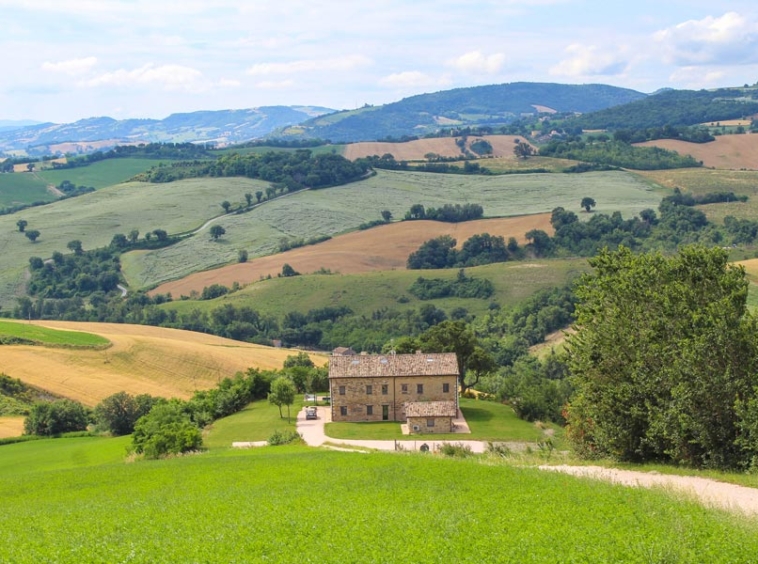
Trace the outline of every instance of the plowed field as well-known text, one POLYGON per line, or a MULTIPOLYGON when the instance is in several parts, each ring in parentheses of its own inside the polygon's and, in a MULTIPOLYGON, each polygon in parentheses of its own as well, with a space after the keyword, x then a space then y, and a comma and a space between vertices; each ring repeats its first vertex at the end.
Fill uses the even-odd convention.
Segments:
POLYGON ((640 144, 640 146, 654 146, 676 151, 683 155, 689 154, 699 161, 703 162, 704 166, 719 169, 739 170, 744 169, 758 169, 758 134, 744 134, 742 135, 723 135, 718 137, 712 142, 701 144, 668 139, 663 139, 640 144))
POLYGON ((0 371, 29 384, 68 398, 93 406, 106 397, 120 391, 136 394, 147 393, 157 396, 187 398, 196 390, 214 387, 219 380, 251 367, 266 369, 281 368, 283 361, 292 351, 249 344, 194 332, 138 325, 43 321, 31 322, 54 328, 84 331, 101 335, 112 342, 113 346, 105 350, 79 350, 33 346, 5 346, 0 357, 0 371))
MULTIPOLYGON (((462 157, 461 149, 455 143, 456 139, 451 137, 440 138, 422 139, 400 143, 374 142, 363 142, 345 145, 344 156, 351 160, 374 155, 381 156, 388 153, 393 155, 396 160, 425 160, 428 153, 433 153, 443 157, 462 157)), ((516 138, 525 141, 524 137, 505 135, 495 135, 482 137, 468 137, 468 144, 478 139, 486 139, 493 147, 492 157, 510 157, 516 159, 513 150, 516 138)))
POLYGON ((303 247, 286 252, 212 270, 196 273, 178 280, 161 285, 150 293, 170 293, 176 298, 182 295, 189 295, 194 290, 200 293, 204 287, 214 284, 230 286, 236 281, 243 285, 257 281, 262 277, 275 276, 281 272, 283 264, 287 263, 300 273, 311 273, 322 268, 346 274, 383 270, 404 269, 408 255, 429 239, 443 235, 450 235, 456 239, 459 246, 474 234, 486 233, 503 236, 506 240, 513 235, 521 244, 525 242, 524 234, 533 229, 540 229, 552 234, 549 213, 509 218, 486 219, 455 224, 432 221, 406 221, 378 227, 370 230, 349 233, 332 239, 318 245, 303 247))

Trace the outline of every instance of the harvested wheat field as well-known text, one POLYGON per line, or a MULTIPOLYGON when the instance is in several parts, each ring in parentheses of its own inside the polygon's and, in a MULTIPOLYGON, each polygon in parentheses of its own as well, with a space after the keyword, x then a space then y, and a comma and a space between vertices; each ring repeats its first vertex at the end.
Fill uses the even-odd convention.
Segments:
MULTIPOLYGON (((374 155, 381 156, 388 153, 393 155, 396 160, 404 160, 411 161, 426 160, 425 154, 433 153, 442 157, 462 158, 463 154, 455 141, 454 137, 422 139, 400 143, 374 142, 362 142, 345 145, 344 156, 351 160, 374 155)), ((485 137, 472 136, 468 138, 467 146, 478 139, 484 139, 492 145, 493 150, 492 157, 509 157, 516 158, 513 152, 516 138, 525 141, 524 137, 506 135, 483 136, 485 137)))
POLYGON ((754 134, 735 135, 718 136, 713 142, 700 144, 668 139, 655 140, 639 144, 637 146, 654 146, 676 151, 683 155, 689 154, 698 161, 702 161, 704 166, 719 169, 737 170, 744 169, 758 169, 758 135, 754 134))
POLYGON ((10 437, 16 437, 23 434, 24 425, 23 425, 25 417, 23 416, 7 416, 3 417, 0 417, 0 439, 10 437))
MULTIPOLYGON (((4 346, 0 361, 0 371, 31 385, 74 400, 93 406, 106 397, 120 391, 133 394, 148 393, 155 396, 189 398, 195 390, 213 387, 219 380, 251 367, 264 369, 281 368, 283 360, 294 351, 245 343, 194 332, 140 325, 50 321, 31 321, 36 324, 57 329, 78 330, 101 335, 112 342, 113 346, 104 350, 52 348, 37 346, 4 346)), ((327 359, 314 356, 313 361, 322 364, 327 359)))
POLYGON ((288 264, 302 274, 312 273, 323 268, 345 274, 352 274, 371 271, 405 269, 408 255, 429 239, 443 235, 450 235, 456 239, 459 247, 467 239, 476 234, 486 233, 502 236, 506 239, 513 236, 521 243, 526 242, 524 234, 533 229, 540 229, 552 234, 553 230, 550 221, 550 213, 508 218, 486 219, 455 224, 432 221, 405 221, 377 227, 373 229, 345 234, 316 245, 298 248, 290 251, 216 269, 193 274, 181 279, 163 284, 151 291, 150 295, 171 293, 173 297, 189 296, 192 291, 201 292, 204 287, 216 284, 230 286, 235 282, 244 285, 281 273, 284 263, 288 264))

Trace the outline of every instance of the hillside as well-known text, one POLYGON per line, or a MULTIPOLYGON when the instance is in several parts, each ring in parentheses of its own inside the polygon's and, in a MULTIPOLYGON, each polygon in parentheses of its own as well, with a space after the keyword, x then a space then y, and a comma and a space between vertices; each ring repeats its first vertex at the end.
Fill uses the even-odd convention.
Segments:
POLYGON ((245 285, 268 276, 277 276, 285 263, 302 273, 312 273, 323 268, 342 274, 351 274, 386 270, 405 269, 408 255, 429 239, 443 235, 449 235, 456 238, 459 248, 470 236, 481 233, 503 236, 506 240, 513 235, 523 245, 526 241, 524 234, 532 229, 541 229, 552 234, 549 213, 511 218, 489 219, 452 224, 434 221, 418 221, 402 222, 381 226, 368 230, 348 233, 316 245, 303 247, 242 263, 233 264, 217 269, 196 273, 181 279, 158 286, 151 294, 170 293, 177 298, 182 295, 189 296, 192 291, 201 292, 204 287, 215 283, 230 286, 235 282, 245 285))
POLYGON ((193 112, 173 114, 162 120, 150 119, 136 119, 118 120, 108 117, 92 117, 69 124, 46 123, 0 131, 0 152, 20 151, 32 155, 42 155, 59 152, 89 152, 119 145, 141 142, 181 142, 210 141, 224 144, 245 141, 263 136, 278 128, 299 123, 308 119, 334 111, 326 108, 308 107, 269 106, 249 109, 193 112))
MULTIPOLYGON (((359 142, 346 145, 344 149, 344 156, 351 160, 376 155, 392 154, 396 160, 425 160, 427 154, 432 153, 441 157, 463 158, 462 150, 457 144, 458 139, 451 137, 443 137, 441 138, 426 138, 399 143, 381 142, 359 142)), ((523 137, 508 135, 489 135, 481 137, 470 137, 467 141, 467 148, 478 139, 485 139, 492 147, 492 154, 487 156, 495 158, 506 158, 516 161, 516 157, 513 152, 515 140, 526 141, 523 137)), ((487 167, 487 162, 482 164, 487 167)))
POLYGON ((108 349, 75 349, 12 345, 4 346, 0 362, 0 372, 21 380, 25 383, 92 406, 113 393, 124 391, 134 394, 148 393, 155 396, 189 398, 195 390, 214 387, 220 379, 251 367, 266 369, 280 368, 285 359, 292 351, 239 342, 200 333, 139 325, 41 321, 32 321, 36 325, 69 330, 84 331, 102 336, 114 344, 108 349))
POLYGON ((653 95, 624 104, 598 110, 570 120, 570 125, 579 126, 586 130, 607 129, 641 129, 652 127, 697 125, 707 122, 718 122, 750 116, 758 112, 758 88, 724 88, 713 90, 666 90, 653 95))
POLYGON ((414 96, 389 104, 377 107, 369 106, 356 110, 339 112, 307 121, 296 128, 279 132, 286 136, 328 139, 335 142, 378 140, 389 137, 418 136, 447 127, 457 126, 505 124, 525 115, 532 115, 545 110, 560 112, 591 112, 645 98, 646 95, 632 90, 597 84, 585 85, 572 85, 522 82, 515 83, 462 88, 414 96))
POLYGON ((758 170, 758 134, 746 134, 744 135, 725 135, 717 136, 715 140, 708 143, 690 143, 683 141, 668 139, 655 140, 639 144, 639 146, 653 146, 675 151, 684 155, 689 155, 702 162, 705 167, 730 170, 758 170))

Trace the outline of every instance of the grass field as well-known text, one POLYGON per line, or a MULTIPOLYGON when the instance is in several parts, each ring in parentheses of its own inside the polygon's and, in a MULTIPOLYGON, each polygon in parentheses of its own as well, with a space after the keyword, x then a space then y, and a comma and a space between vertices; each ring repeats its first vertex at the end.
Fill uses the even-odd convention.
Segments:
POLYGON ((363 222, 379 219, 381 210, 389 209, 395 217, 402 217, 411 205, 439 206, 448 203, 480 203, 488 217, 517 216, 549 212, 557 206, 578 210, 582 196, 592 196, 597 203, 596 211, 606 213, 618 211, 628 217, 646 208, 656 208, 662 194, 652 188, 650 183, 638 176, 623 172, 607 172, 576 175, 536 174, 493 176, 465 176, 407 172, 384 171, 364 181, 324 190, 303 192, 290 197, 278 199, 244 214, 226 217, 217 222, 226 229, 226 236, 215 242, 205 232, 170 247, 142 254, 129 263, 126 274, 130 284, 139 287, 149 287, 171 280, 179 279, 193 272, 236 262, 238 249, 246 249, 251 258, 276 253, 280 239, 307 238, 319 235, 333 235, 354 229, 363 222))
POLYGON ((53 329, 25 322, 0 320, 0 336, 15 337, 39 344, 48 345, 78 347, 96 347, 101 348, 110 344, 107 339, 99 335, 78 331, 66 331, 53 329))
POLYGON ((88 166, 69 169, 48 169, 39 172, 39 176, 49 183, 57 186, 66 179, 77 185, 89 186, 99 189, 125 182, 137 174, 158 165, 161 161, 155 159, 137 158, 117 158, 96 162, 88 166))
POLYGON ((747 169, 758 170, 758 135, 749 134, 717 136, 715 140, 708 143, 691 143, 683 141, 668 139, 663 139, 642 143, 641 146, 654 146, 676 151, 683 155, 690 155, 707 167, 736 170, 747 169))
POLYGON ((545 438, 544 432, 534 424, 518 418, 510 407, 496 402, 480 401, 472 399, 460 398, 460 408, 471 430, 471 434, 442 434, 410 436, 402 434, 399 422, 358 423, 332 422, 326 424, 326 433, 328 437, 339 439, 392 440, 398 439, 441 440, 459 441, 464 440, 537 442, 545 438))
POLYGON ((244 442, 261 441, 267 440, 275 431, 296 431, 296 416, 302 405, 302 396, 298 396, 295 404, 290 407, 291 419, 289 423, 286 417, 287 409, 283 407, 284 418, 280 418, 278 408, 266 400, 257 401, 250 404, 243 410, 230 416, 215 421, 204 433, 203 441, 205 446, 212 449, 217 448, 228 448, 236 441, 244 442))
POLYGON ((55 200, 55 196, 47 190, 45 183, 41 181, 33 175, 28 173, 0 173, 0 207, 6 207, 29 204, 40 201, 49 202, 55 200))
POLYGON ((293 310, 301 311, 328 306, 348 306, 358 315, 368 315, 384 307, 397 310, 416 309, 427 302, 448 311, 460 306, 466 308, 472 315, 484 314, 493 300, 505 308, 514 305, 541 289, 563 285, 589 268, 584 260, 574 260, 542 260, 525 263, 504 263, 466 269, 466 275, 491 280, 496 292, 487 300, 477 299, 449 298, 423 301, 408 293, 408 289, 418 277, 451 279, 457 276, 458 269, 415 271, 400 270, 375 272, 351 275, 313 275, 265 280, 252 284, 239 291, 214 300, 201 301, 191 300, 170 302, 160 307, 180 311, 188 311, 196 308, 207 311, 228 303, 238 306, 246 305, 266 314, 281 315, 293 310))
POLYGON ((237 452, 226 450, 168 460, 127 464, 119 463, 127 440, 85 438, 33 442, 0 447, 0 493, 4 511, 0 513, 0 561, 17 563, 38 562, 312 562, 698 562, 721 563, 748 562, 758 551, 758 524, 713 510, 663 492, 618 486, 501 464, 418 455, 340 453, 296 447, 273 447, 237 452))
POLYGON ((705 169, 680 169, 676 170, 639 172, 639 174, 667 188, 680 187, 683 191, 698 195, 716 192, 733 192, 737 195, 748 195, 748 202, 743 202, 711 204, 698 207, 708 216, 709 220, 720 224, 727 215, 732 215, 738 218, 751 219, 758 217, 758 171, 713 170, 705 169))
POLYGON ((136 228, 142 233, 160 228, 172 233, 183 232, 197 228, 207 219, 223 213, 220 203, 225 200, 236 202, 244 202, 244 193, 264 189, 267 183, 240 178, 194 179, 165 184, 130 183, 102 189, 97 192, 39 207, 31 208, 12 215, 0 216, 0 304, 4 309, 13 306, 24 280, 24 273, 30 256, 49 257, 55 251, 67 253, 66 243, 75 239, 81 240, 85 249, 107 246, 115 233, 125 234, 136 228), (37 229, 42 233, 36 243, 31 243, 15 226, 19 218, 28 221, 28 229, 37 229))
MULTIPOLYGON (((536 215, 482 220, 459 223, 427 221, 399 222, 367 230, 348 233, 318 244, 302 247, 285 252, 190 275, 179 280, 160 285, 153 293, 171 293, 175 296, 190 295, 192 291, 200 292, 206 286, 216 283, 231 286, 233 282, 248 284, 270 276, 276 277, 282 270, 284 264, 288 264, 301 273, 312 273, 324 269, 345 274, 405 269, 408 256, 429 239, 443 235, 450 235, 456 239, 459 247, 474 234, 486 233, 503 237, 507 241, 512 235, 522 244, 526 243, 525 233, 532 229, 541 229, 552 234, 549 214, 536 215)), ((128 276, 131 271, 133 258, 129 257, 124 269, 128 276)))
MULTIPOLYGON (((114 344, 106 350, 79 350, 20 345, 4 346, 0 358, 0 371, 41 389, 93 406, 106 397, 120 391, 136 394, 147 393, 155 396, 189 398, 195 390, 215 387, 219 380, 251 367, 266 369, 280 368, 286 357, 296 351, 267 347, 234 341, 200 333, 147 326, 46 321, 31 323, 58 329, 85 331, 101 336, 114 344)), ((314 362, 323 363, 323 357, 314 357, 314 362)))

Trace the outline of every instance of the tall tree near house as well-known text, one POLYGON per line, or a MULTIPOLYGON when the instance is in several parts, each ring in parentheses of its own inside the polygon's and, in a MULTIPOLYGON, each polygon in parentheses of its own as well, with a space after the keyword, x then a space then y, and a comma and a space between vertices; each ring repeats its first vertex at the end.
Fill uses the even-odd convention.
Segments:
POLYGON ((280 376, 271 383, 271 390, 268 395, 268 402, 279 407, 280 418, 282 418, 282 406, 286 404, 288 415, 288 423, 290 420, 290 407, 294 402, 296 390, 294 384, 288 377, 280 376))

